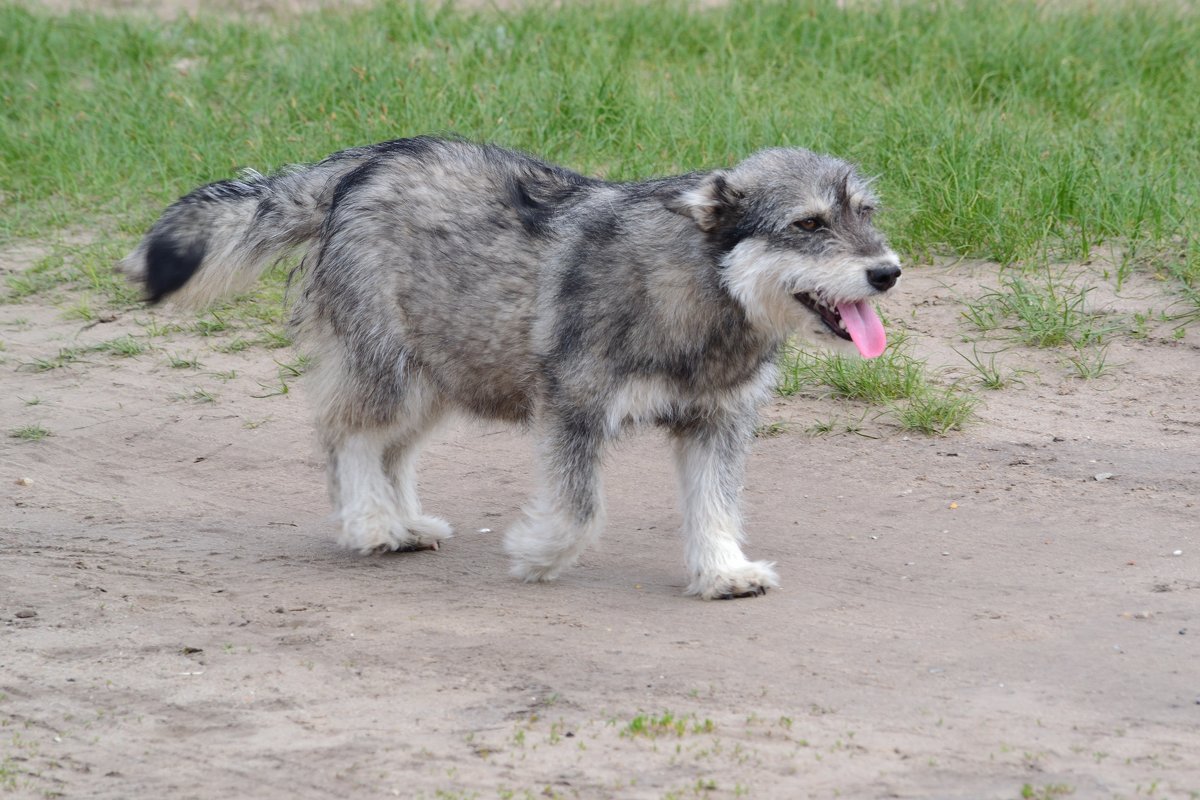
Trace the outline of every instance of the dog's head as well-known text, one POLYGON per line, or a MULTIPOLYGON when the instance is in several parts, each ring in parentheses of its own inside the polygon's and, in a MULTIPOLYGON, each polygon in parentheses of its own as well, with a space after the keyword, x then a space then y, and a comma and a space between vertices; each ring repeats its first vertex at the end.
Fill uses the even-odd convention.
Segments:
POLYGON ((899 259, 871 221, 878 202, 869 185, 848 162, 797 148, 763 150, 731 169, 704 174, 695 186, 674 198, 668 207, 689 217, 720 246, 724 284, 753 323, 786 335, 795 331, 828 343, 853 343, 863 357, 877 357, 887 346, 883 327, 870 302, 893 287, 901 273, 899 259))

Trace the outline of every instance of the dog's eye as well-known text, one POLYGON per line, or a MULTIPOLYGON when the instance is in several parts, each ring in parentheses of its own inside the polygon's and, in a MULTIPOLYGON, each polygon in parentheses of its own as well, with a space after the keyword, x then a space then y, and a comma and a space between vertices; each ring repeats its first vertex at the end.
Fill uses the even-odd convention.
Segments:
POLYGON ((869 220, 874 214, 877 209, 873 206, 862 206, 860 209, 860 214, 865 218, 869 220))
POLYGON ((811 217, 798 220, 793 223, 793 226, 805 232, 814 232, 825 226, 822 219, 815 217, 811 217))

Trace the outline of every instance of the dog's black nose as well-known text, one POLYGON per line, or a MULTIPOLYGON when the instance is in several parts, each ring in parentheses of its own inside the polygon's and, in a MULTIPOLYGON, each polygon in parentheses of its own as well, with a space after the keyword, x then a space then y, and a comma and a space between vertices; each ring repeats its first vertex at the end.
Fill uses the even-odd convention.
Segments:
POLYGON ((887 265, 867 270, 867 280, 872 287, 880 291, 886 291, 894 286, 898 278, 901 274, 901 270, 898 266, 892 265, 887 265))

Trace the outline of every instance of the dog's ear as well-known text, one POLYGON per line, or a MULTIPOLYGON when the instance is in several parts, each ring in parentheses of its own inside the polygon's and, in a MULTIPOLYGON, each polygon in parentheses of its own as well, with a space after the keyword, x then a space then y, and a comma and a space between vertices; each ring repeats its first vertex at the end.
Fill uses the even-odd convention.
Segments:
POLYGON ((691 218, 701 230, 708 232, 715 230, 732 218, 744 198, 744 194, 729 183, 728 174, 722 171, 715 171, 703 177, 695 187, 671 196, 664 201, 664 207, 676 213, 691 218))

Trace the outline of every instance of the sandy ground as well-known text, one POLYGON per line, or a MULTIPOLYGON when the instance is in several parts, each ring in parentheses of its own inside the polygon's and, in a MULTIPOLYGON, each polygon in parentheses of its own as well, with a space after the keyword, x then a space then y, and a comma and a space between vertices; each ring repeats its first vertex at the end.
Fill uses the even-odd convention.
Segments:
MULTIPOLYGON (((815 395, 777 401, 763 412, 787 432, 756 442, 745 493, 752 557, 776 560, 785 586, 763 598, 707 603, 685 597, 674 480, 662 440, 649 432, 625 442, 607 467, 609 523, 602 546, 555 584, 526 586, 509 579, 500 539, 531 489, 531 440, 517 430, 463 423, 449 427, 424 458, 424 503, 460 531, 441 551, 360 559, 333 547, 321 469, 300 380, 288 394, 270 394, 287 351, 214 352, 222 341, 175 334, 135 359, 93 353, 71 366, 37 373, 34 360, 143 330, 141 310, 89 328, 63 316, 70 296, 0 306, 0 429, 41 424, 53 434, 38 443, 0 437, 0 797, 159 798, 925 798, 1200 798, 1200 333, 1175 341, 1167 324, 1111 345, 1109 374, 1090 382, 1070 378, 1061 353, 992 342, 1006 371, 1021 369, 1023 383, 987 393, 973 426, 945 438, 908 435, 862 406, 815 395), (804 429, 833 419, 865 433, 811 436, 804 429), (198 355, 200 370, 170 369, 166 353, 198 355), (185 400, 198 388, 214 395, 213 404, 185 400)), ((996 282, 992 265, 911 268, 883 311, 912 335, 918 353, 964 379, 962 304, 996 282)), ((1140 279, 1118 291, 1094 269, 1092 305, 1121 316, 1171 305, 1165 286, 1140 279)), ((197 14, 195 0, 51 0, 44 6, 197 14)), ((254 14, 325 7, 321 0, 224 0, 212 7, 254 14)), ((37 243, 0 253, 0 273, 26 269, 42 251, 37 243)))
MULTIPOLYGON (((777 561, 784 587, 762 598, 708 603, 685 597, 674 480, 663 442, 652 432, 629 439, 607 467, 609 521, 602 547, 553 585, 523 585, 509 578, 500 540, 531 487, 531 439, 517 430, 466 423, 450 426, 424 457, 425 506, 455 523, 459 534, 440 551, 361 559, 335 549, 302 380, 286 395, 266 396, 288 351, 214 352, 215 341, 178 333, 134 359, 93 353, 71 366, 37 373, 33 360, 142 330, 150 312, 137 311, 91 327, 63 318, 70 296, 0 306, 2 428, 41 424, 53 434, 41 441, 0 440, 0 796, 215 798, 415 797, 830 798, 1199 797, 1200 781, 1200 335, 1174 340, 1167 325, 1111 345, 1109 374, 1090 382, 1069 378, 1060 353, 1004 345, 1000 365, 1025 371, 1022 384, 987 393, 974 425, 946 438, 909 435, 861 406, 815 395, 774 402, 764 419, 787 422, 785 434, 756 442, 745 494, 752 557, 777 561), (806 435, 815 420, 860 420, 865 435, 806 435), (198 354, 200 370, 170 369, 165 354, 198 354), (199 387, 216 395, 213 404, 180 399, 199 387)), ((968 331, 960 304, 995 282, 994 266, 912 267, 883 309, 934 364, 966 364, 951 351, 968 331)), ((1092 303, 1117 315, 1171 304, 1163 285, 1140 279, 1119 294, 1095 271, 1092 303)), ((0 254, 0 271, 22 270, 38 255, 36 245, 0 254)))

